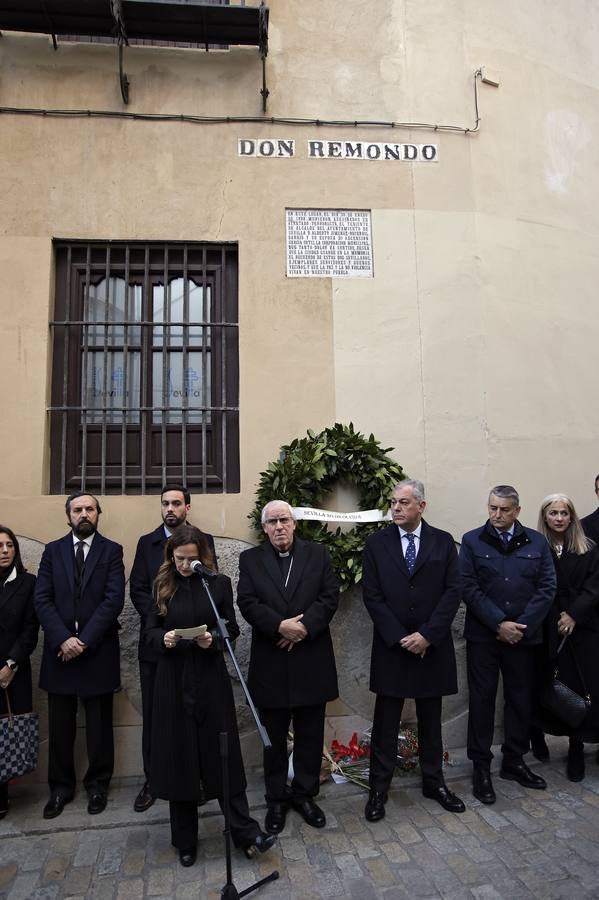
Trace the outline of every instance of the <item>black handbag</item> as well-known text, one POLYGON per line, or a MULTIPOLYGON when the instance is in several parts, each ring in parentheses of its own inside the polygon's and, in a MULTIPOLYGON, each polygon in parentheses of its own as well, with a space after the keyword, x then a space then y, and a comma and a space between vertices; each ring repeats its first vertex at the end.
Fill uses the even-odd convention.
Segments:
POLYGON ((581 671, 575 656, 572 654, 584 693, 583 697, 559 679, 559 655, 568 637, 567 634, 562 640, 557 651, 558 657, 551 682, 542 690, 540 698, 540 705, 572 729, 577 729, 581 725, 591 708, 591 700, 581 671))

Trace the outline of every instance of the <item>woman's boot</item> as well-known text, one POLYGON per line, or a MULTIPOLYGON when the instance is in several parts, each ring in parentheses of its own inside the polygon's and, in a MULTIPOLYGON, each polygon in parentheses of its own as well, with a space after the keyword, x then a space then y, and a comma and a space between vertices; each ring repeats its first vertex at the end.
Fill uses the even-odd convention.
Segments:
POLYGON ((6 815, 8 811, 9 807, 8 792, 8 782, 0 782, 0 819, 3 819, 6 815))
POLYGON ((567 776, 570 781, 575 782, 583 781, 585 774, 584 746, 583 742, 574 738, 570 738, 567 760, 567 776))

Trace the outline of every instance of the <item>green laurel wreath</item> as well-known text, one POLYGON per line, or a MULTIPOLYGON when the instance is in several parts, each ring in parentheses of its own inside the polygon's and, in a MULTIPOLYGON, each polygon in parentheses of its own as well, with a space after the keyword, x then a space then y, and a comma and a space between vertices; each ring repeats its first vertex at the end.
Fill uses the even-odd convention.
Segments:
MULTIPOLYGON (((308 429, 307 437, 294 439, 290 444, 281 447, 278 461, 269 463, 266 471, 260 473, 255 506, 249 517, 256 532, 262 539, 266 539, 260 521, 262 507, 272 499, 284 499, 293 506, 318 507, 321 501, 340 480, 356 486, 359 492, 359 509, 364 510, 377 508, 386 513, 394 486, 406 477, 401 466, 387 455, 395 448, 382 448, 372 433, 368 438, 354 430, 353 422, 347 425, 337 423, 317 434, 308 429)), ((349 531, 329 530, 324 523, 301 520, 297 522, 297 532, 300 537, 326 544, 343 592, 361 581, 362 574, 362 552, 366 537, 387 523, 375 523, 358 525, 349 531)))

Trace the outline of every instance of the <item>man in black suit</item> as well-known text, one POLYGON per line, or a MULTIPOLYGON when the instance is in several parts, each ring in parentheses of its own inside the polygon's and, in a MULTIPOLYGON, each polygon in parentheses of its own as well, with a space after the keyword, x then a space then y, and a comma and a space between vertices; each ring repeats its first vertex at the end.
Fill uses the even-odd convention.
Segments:
POLYGON ((71 532, 64 537, 47 545, 42 555, 36 585, 34 606, 44 633, 44 644, 40 674, 40 687, 48 692, 49 748, 48 776, 50 797, 43 811, 44 819, 57 817, 74 796, 76 781, 74 748, 78 697, 85 708, 88 768, 83 780, 88 796, 88 813, 97 814, 104 810, 114 763, 112 712, 114 691, 120 686, 119 629, 118 617, 124 604, 123 548, 97 532, 100 505, 94 496, 84 492, 69 495, 65 507, 71 532))
MULTIPOLYGON (((175 529, 186 522, 191 508, 191 497, 189 491, 179 483, 163 486, 161 494, 161 508, 162 524, 153 531, 139 538, 130 578, 130 594, 132 602, 140 617, 140 633, 138 653, 142 702, 142 750, 145 781, 134 802, 134 810, 141 813, 151 807, 155 799, 149 790, 148 781, 150 766, 153 698, 158 655, 144 640, 145 620, 153 604, 153 584, 163 559, 165 544, 175 529)), ((216 560, 213 536, 206 535, 210 547, 216 560)))
POLYGON ((399 726, 405 698, 415 698, 418 724, 419 756, 424 796, 435 800, 450 812, 464 812, 464 803, 445 786, 442 770, 443 750, 441 724, 442 696, 457 693, 457 674, 451 628, 460 600, 457 554, 452 536, 428 525, 422 518, 425 507, 424 487, 420 481, 406 479, 394 489, 390 505, 393 524, 367 538, 363 561, 363 599, 374 624, 370 679, 370 688, 376 695, 371 744, 370 791, 365 810, 366 820, 374 822, 384 818, 388 790, 396 763, 399 726))
MULTIPOLYGON (((599 507, 594 512, 581 519, 581 523, 586 536, 590 538, 599 546, 599 507)), ((595 482, 594 488, 597 499, 599 502, 599 475, 596 475, 595 482)))
POLYGON ((326 702, 338 696, 337 677, 329 624, 337 608, 339 589, 328 552, 323 545, 302 540, 294 535, 296 525, 293 508, 285 501, 273 500, 262 510, 262 524, 269 541, 241 553, 238 592, 239 610, 253 628, 248 684, 273 747, 263 753, 267 808, 265 828, 268 833, 276 834, 283 830, 289 805, 297 810, 309 825, 321 829, 326 823, 325 815, 312 799, 318 794, 323 743, 326 702), (294 736, 293 763, 294 773, 290 789, 288 785, 287 733, 292 721, 294 736))

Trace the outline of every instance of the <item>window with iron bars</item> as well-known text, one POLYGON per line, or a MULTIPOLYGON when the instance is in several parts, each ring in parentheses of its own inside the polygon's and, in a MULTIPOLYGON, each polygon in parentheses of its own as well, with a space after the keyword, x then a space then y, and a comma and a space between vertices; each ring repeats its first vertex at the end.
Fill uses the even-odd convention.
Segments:
POLYGON ((87 242, 55 240, 56 273, 52 376, 50 416, 50 493, 65 493, 82 488, 104 493, 155 493, 167 482, 181 482, 199 492, 239 492, 239 465, 237 244, 127 242, 87 242))

